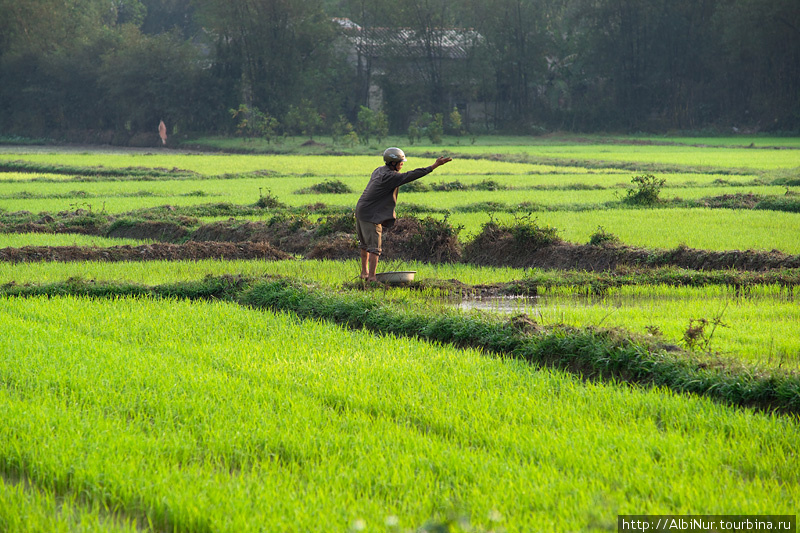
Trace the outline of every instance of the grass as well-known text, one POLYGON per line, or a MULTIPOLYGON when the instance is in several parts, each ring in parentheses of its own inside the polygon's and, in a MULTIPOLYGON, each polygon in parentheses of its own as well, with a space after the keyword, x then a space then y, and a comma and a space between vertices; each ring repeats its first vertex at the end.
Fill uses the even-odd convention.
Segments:
MULTIPOLYGON (((719 315, 726 326, 716 331, 710 344, 710 360, 721 358, 766 368, 800 368, 800 315, 796 304, 778 285, 749 285, 747 276, 737 277, 735 282, 746 288, 744 293, 730 285, 704 285, 697 287, 672 287, 661 285, 670 275, 667 269, 662 277, 648 280, 646 275, 632 286, 602 289, 600 294, 591 295, 599 282, 605 286, 598 275, 588 275, 594 288, 580 288, 582 281, 564 276, 517 269, 479 268, 462 265, 429 265, 413 262, 383 262, 380 270, 417 270, 416 279, 432 286, 431 290, 394 290, 386 296, 401 305, 413 308, 437 307, 443 310, 452 308, 453 304, 447 293, 434 289, 440 280, 456 279, 468 285, 537 280, 538 294, 544 298, 516 306, 516 312, 524 312, 543 324, 593 325, 607 327, 622 327, 644 336, 654 327, 662 332, 667 342, 684 346, 683 336, 693 318, 712 320, 719 315)), ((234 262, 205 260, 176 262, 90 263, 83 262, 69 263, 0 264, 0 284, 56 283, 73 278, 110 282, 154 285, 203 280, 206 276, 237 275, 252 277, 274 275, 306 280, 339 291, 345 283, 356 281, 359 270, 357 261, 238 261, 234 262)))
MULTIPOLYGON (((12 282, 19 284, 59 282, 72 277, 153 285, 186 281, 199 281, 207 276, 236 275, 255 277, 267 275, 285 276, 317 283, 330 288, 341 287, 342 283, 355 280, 359 273, 360 266, 355 258, 351 261, 307 261, 303 260, 281 261, 229 261, 207 260, 195 261, 118 263, 96 262, 14 264, 0 263, 0 285, 12 282)), ((508 268, 475 267, 459 264, 430 265, 414 262, 383 261, 380 269, 409 269, 418 271, 418 279, 458 279, 467 284, 509 282, 523 277, 525 270, 508 268)))
POLYGON ((685 347, 684 337, 692 320, 707 320, 709 324, 703 333, 708 342, 709 359, 741 362, 760 368, 782 368, 800 370, 800 306, 778 285, 749 289, 746 296, 737 296, 735 289, 722 287, 671 287, 646 285, 611 289, 603 296, 587 296, 578 294, 546 295, 531 305, 518 307, 518 312, 526 312, 544 324, 565 324, 577 327, 592 325, 599 327, 620 327, 644 335, 651 331, 658 330, 668 342, 685 347), (724 325, 712 331, 714 318, 719 318, 724 325))
MULTIPOLYGON (((586 243, 599 226, 619 237, 624 244, 652 248, 671 249, 682 243, 692 248, 712 250, 778 250, 791 254, 800 253, 800 217, 793 213, 752 210, 741 210, 690 208, 666 208, 662 209, 636 209, 575 212, 569 211, 550 211, 534 213, 539 223, 556 227, 561 237, 569 242, 586 243), (786 231, 774 231, 781 227, 786 231)), ((461 238, 466 241, 475 236, 489 219, 486 213, 453 213, 449 219, 452 224, 465 226, 461 238)), ((512 220, 513 214, 498 213, 493 216, 497 220, 512 220)))
MULTIPOLYGON (((622 144, 604 145, 588 144, 584 145, 567 142, 560 145, 507 146, 479 147, 467 146, 454 148, 453 152, 471 155, 481 155, 489 153, 515 154, 523 156, 522 161, 532 162, 542 158, 547 163, 558 161, 573 165, 601 166, 597 163, 631 164, 642 171, 649 168, 720 169, 743 171, 787 169, 798 167, 798 155, 796 150, 754 150, 746 148, 648 145, 643 146, 622 144)), ((430 149, 435 152, 436 147, 420 147, 416 150, 430 149)))
MULTIPOLYGON (((798 393, 764 377, 780 369, 796 369, 800 355, 797 306, 780 288, 759 282, 740 290, 715 284, 694 288, 660 286, 643 277, 630 286, 589 289, 565 273, 525 312, 537 321, 541 339, 531 344, 501 316, 453 310, 440 280, 456 279, 471 285, 534 279, 542 272, 382 261, 382 269, 414 270, 431 284, 420 289, 362 292, 344 289, 359 273, 355 261, 0 264, 0 284, 6 293, 58 282, 50 297, 0 298, 0 526, 0 530, 347 531, 498 531, 615 529, 616 514, 792 514, 799 502, 798 418, 760 413, 661 388, 583 379, 536 363, 573 365, 588 374, 657 383, 757 406, 769 393, 796 404, 798 393), (699 348, 689 359, 652 358, 647 343, 680 344, 693 319, 723 322, 707 346, 708 328, 695 335, 699 348), (259 287, 205 279, 226 274, 258 278, 273 274, 314 281, 323 291, 294 283, 263 282, 259 287), (250 287, 249 307, 223 301, 250 287), (322 319, 340 320, 381 333, 344 329, 322 319), (80 290, 108 296, 104 299, 57 295, 80 290), (161 298, 153 299, 140 285, 160 285, 161 298)), ((454 209, 472 203, 533 201, 563 210, 536 212, 537 224, 554 226, 565 240, 582 243, 601 226, 628 244, 672 249, 680 244, 714 250, 751 248, 800 254, 798 214, 748 210, 675 208, 579 210, 614 198, 642 168, 668 179, 663 196, 689 199, 734 192, 783 193, 797 177, 797 151, 737 148, 748 144, 798 147, 795 139, 671 139, 672 146, 623 146, 637 137, 545 138, 483 138, 479 148, 465 138, 448 146, 408 146, 409 168, 429 163, 433 152, 472 154, 437 170, 426 182, 475 184, 492 179, 511 191, 401 193, 399 209, 454 209)), ((254 204, 264 190, 295 207, 317 202, 353 206, 383 148, 355 147, 351 156, 296 155, 224 155, 71 150, 0 148, 0 162, 28 160, 31 172, 0 172, 0 210, 33 212, 84 209, 117 213, 158 205, 254 204), (350 194, 294 195, 299 190, 336 179, 352 189, 350 194)), ((448 221, 465 226, 462 237, 477 233, 489 214, 453 212, 448 221)), ((495 220, 513 219, 512 214, 494 213, 495 220)))
MULTIPOLYGON (((0 347, 9 355, 0 362, 4 386, 0 391, 0 426, 8 437, 0 442, 0 463, 6 475, 23 474, 37 490, 60 495, 69 507, 77 494, 90 504, 110 508, 123 522, 178 531, 246 531, 264 528, 286 531, 342 531, 361 520, 376 531, 387 530, 386 517, 395 517, 401 532, 454 515, 466 517, 477 530, 489 529, 498 518, 507 531, 524 531, 534 522, 544 529, 574 530, 611 529, 619 513, 696 513, 701 500, 703 513, 788 514, 797 506, 800 470, 794 460, 800 430, 795 420, 735 410, 702 399, 591 382, 521 363, 402 338, 378 337, 288 315, 252 310, 221 302, 135 299, 95 300, 57 298, 0 299, 0 347)), ((4 506, 1 516, 20 512, 4 506)))
POLYGON ((18 248, 28 246, 95 246, 102 247, 127 245, 136 246, 144 244, 150 244, 155 241, 149 240, 130 239, 122 238, 112 238, 75 234, 18 233, 11 234, 7 233, 0 233, 0 248, 11 247, 18 248))
MULTIPOLYGON (((599 225, 618 236, 624 244, 668 248, 683 245, 714 250, 737 249, 780 250, 789 253, 800 253, 796 217, 773 213, 682 208, 663 210, 609 209, 621 198, 636 172, 629 169, 575 167, 539 164, 539 160, 529 156, 524 162, 458 159, 421 181, 429 185, 459 182, 471 187, 490 180, 507 189, 495 191, 402 192, 398 208, 400 213, 452 210, 452 221, 465 226, 462 237, 477 233, 488 217, 482 213, 495 210, 500 219, 506 210, 537 211, 540 220, 559 229, 562 239, 584 243, 599 225), (787 231, 770 231, 776 224, 787 231)), ((252 205, 266 192, 295 209, 320 202, 334 208, 352 208, 359 196, 367 177, 376 164, 377 156, 267 155, 193 154, 169 152, 73 152, 61 150, 49 153, 40 147, 0 153, 0 161, 24 160, 41 167, 64 165, 80 169, 94 167, 146 174, 147 169, 161 169, 153 181, 106 181, 58 183, 19 181, 20 173, 7 173, 15 181, 4 184, 0 200, 0 208, 7 211, 56 212, 80 209, 116 214, 168 204, 185 208, 212 203, 252 205), (299 195, 295 192, 335 180, 350 189, 352 193, 299 195), (197 173, 187 177, 175 175, 173 167, 197 173)), ((681 154, 692 153, 725 172, 738 168, 738 154, 766 154, 775 160, 794 155, 796 150, 762 150, 684 146, 633 146, 608 143, 609 139, 598 138, 596 144, 586 144, 586 139, 560 140, 552 138, 533 140, 525 147, 518 138, 516 150, 565 150, 596 157, 590 151, 612 154, 621 153, 641 162, 673 161, 682 165, 694 164, 681 154)), ((765 164, 739 175, 704 172, 658 172, 667 182, 662 198, 680 197, 687 201, 723 194, 749 193, 781 195, 794 186, 769 185, 774 179, 766 176, 772 166, 765 164)), ((429 163, 430 157, 416 155, 408 165, 429 163)), ((500 148, 487 141, 486 146, 469 148, 476 150, 500 148)), ((792 181, 789 168, 781 179, 792 181)), ((421 153, 431 147, 417 146, 421 153)))

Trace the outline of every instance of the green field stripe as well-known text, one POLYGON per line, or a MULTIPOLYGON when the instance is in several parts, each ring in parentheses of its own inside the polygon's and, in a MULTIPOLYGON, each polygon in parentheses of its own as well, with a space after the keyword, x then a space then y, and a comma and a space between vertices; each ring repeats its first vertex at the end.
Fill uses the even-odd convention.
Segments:
POLYGON ((683 353, 676 355, 619 331, 590 328, 583 329, 560 327, 532 335, 518 332, 508 323, 496 323, 463 315, 445 314, 430 316, 393 310, 383 306, 374 298, 356 298, 311 291, 285 281, 256 283, 240 300, 251 305, 292 311, 305 318, 322 318, 356 327, 365 327, 376 332, 410 336, 462 346, 473 346, 539 363, 567 369, 581 374, 668 387, 676 391, 700 394, 733 404, 800 414, 800 376, 789 374, 758 375, 746 369, 714 368, 683 353))
POLYGON ((800 414, 800 376, 776 370, 769 373, 760 373, 746 367, 734 368, 702 361, 685 352, 669 352, 656 341, 638 338, 627 332, 589 327, 548 326, 516 327, 513 322, 456 313, 440 313, 433 315, 391 308, 371 294, 340 294, 313 289, 282 279, 255 281, 239 277, 223 276, 200 281, 148 287, 132 284, 121 285, 70 280, 66 282, 37 286, 5 285, 0 293, 9 296, 76 295, 89 297, 150 296, 173 298, 234 300, 247 306, 292 312, 305 319, 329 320, 355 328, 366 328, 377 333, 420 338, 431 341, 478 348, 540 364, 566 369, 582 375, 667 387, 678 392, 701 394, 730 404, 800 414))

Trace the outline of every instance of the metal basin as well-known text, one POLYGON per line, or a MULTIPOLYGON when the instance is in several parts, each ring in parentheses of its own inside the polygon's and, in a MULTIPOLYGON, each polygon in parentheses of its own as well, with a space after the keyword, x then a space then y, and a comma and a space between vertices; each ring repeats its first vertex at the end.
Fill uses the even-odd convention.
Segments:
POLYGON ((390 271, 376 274, 377 281, 389 284, 398 284, 407 283, 413 281, 416 271, 390 271))

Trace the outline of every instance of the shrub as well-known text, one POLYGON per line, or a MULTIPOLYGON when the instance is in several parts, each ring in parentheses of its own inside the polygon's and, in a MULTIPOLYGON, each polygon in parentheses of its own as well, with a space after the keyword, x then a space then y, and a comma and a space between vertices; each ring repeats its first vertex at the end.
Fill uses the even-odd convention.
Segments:
POLYGON ((258 200, 255 205, 260 208, 264 209, 267 208, 271 209, 282 208, 286 207, 286 205, 279 201, 276 196, 272 195, 271 191, 268 188, 266 194, 263 194, 261 189, 259 189, 260 195, 258 200))
POLYGON ((620 239, 612 233, 606 231, 602 226, 598 226, 596 231, 590 236, 589 244, 597 246, 610 246, 617 245, 621 243, 620 239))
POLYGON ((333 143, 336 144, 342 143, 350 147, 354 146, 359 140, 358 135, 353 126, 344 116, 340 115, 338 120, 333 125, 331 128, 331 132, 333 143))
POLYGON ((317 236, 320 237, 341 232, 348 233, 354 233, 356 226, 355 212, 351 211, 350 212, 337 214, 332 214, 319 219, 319 224, 317 230, 317 236))
POLYGON ((416 180, 405 184, 401 186, 401 190, 405 192, 425 192, 430 190, 430 187, 420 180, 416 180))
POLYGON ((340 180, 328 180, 326 181, 307 188, 296 191, 297 194, 344 194, 353 192, 351 188, 340 180))
POLYGON ((441 191, 464 190, 468 188, 464 184, 457 180, 456 181, 448 182, 443 181, 437 184, 431 184, 431 189, 435 191, 441 191))
POLYGON ((530 212, 527 216, 519 217, 515 216, 514 224, 504 226, 512 235, 516 244, 529 249, 535 249, 553 245, 562 242, 562 239, 558 237, 556 228, 549 226, 539 226, 537 223, 537 218, 531 218, 530 212))
POLYGON ((464 226, 453 226, 448 220, 448 214, 443 219, 439 220, 430 216, 420 220, 421 224, 421 232, 412 238, 412 245, 424 256, 434 257, 439 261, 451 262, 456 261, 460 258, 460 250, 458 244, 458 235, 464 226))
POLYGON ((504 190, 507 188, 494 180, 483 180, 474 186, 474 189, 477 190, 491 191, 504 190))
POLYGON ((649 174, 647 175, 635 176, 631 181, 636 187, 627 191, 627 196, 625 200, 628 203, 638 205, 655 205, 660 201, 659 197, 661 189, 666 182, 665 178, 657 178, 653 175, 649 174))

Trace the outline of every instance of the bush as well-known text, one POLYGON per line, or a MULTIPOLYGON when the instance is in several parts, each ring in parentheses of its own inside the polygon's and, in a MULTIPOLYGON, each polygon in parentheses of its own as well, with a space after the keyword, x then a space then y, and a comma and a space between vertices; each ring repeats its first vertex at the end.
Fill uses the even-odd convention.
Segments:
POLYGON ((458 244, 458 235, 464 226, 454 226, 448 222, 448 214, 443 219, 439 220, 430 216, 420 220, 421 226, 421 231, 412 237, 410 244, 414 251, 414 255, 421 258, 434 258, 438 262, 456 262, 460 257, 460 250, 458 244))
POLYGON ((423 136, 427 136, 433 145, 442 143, 442 136, 444 132, 444 118, 442 114, 433 115, 427 112, 421 114, 411 122, 407 132, 409 141, 412 145, 423 136))
POLYGON ((349 147, 353 147, 359 140, 358 135, 353 126, 345 117, 340 115, 338 121, 335 122, 331 128, 332 139, 334 144, 338 144, 342 143, 349 147))
POLYGON ((351 211, 347 213, 329 215, 319 219, 319 224, 317 230, 317 236, 320 237, 341 232, 348 233, 355 233, 356 221, 354 212, 351 211))
POLYGON ((665 178, 657 178, 653 175, 649 175, 636 176, 632 178, 632 182, 636 187, 627 191, 627 196, 625 202, 636 205, 655 205, 660 201, 659 197, 661 189, 666 182, 665 178))
POLYGON ((612 233, 606 231, 602 226, 598 226, 597 230, 590 236, 589 244, 597 246, 608 246, 619 245, 621 242, 619 238, 612 233))
POLYGON ((475 185, 474 188, 476 190, 495 191, 500 190, 504 190, 507 188, 494 180, 483 180, 475 185))
POLYGON ((401 190, 405 192, 425 192, 430 190, 430 187, 420 180, 416 180, 405 184, 401 186, 401 190))
POLYGON ((556 228, 549 226, 538 226, 536 218, 531 219, 531 215, 529 214, 523 217, 515 217, 514 223, 503 227, 512 233, 516 245, 530 249, 536 249, 561 243, 562 239, 558 237, 556 228))
POLYGON ((328 180, 326 181, 307 188, 296 191, 296 194, 344 194, 353 192, 351 188, 340 180, 328 180))
POLYGON ((468 188, 464 184, 457 180, 450 182, 445 182, 443 181, 437 184, 431 184, 432 190, 437 191, 441 191, 464 190, 468 188))
POLYGON ((269 188, 264 196, 260 188, 260 196, 258 200, 255 205, 260 208, 264 209, 267 208, 271 209, 284 208, 287 206, 279 201, 276 196, 273 196, 269 188))

